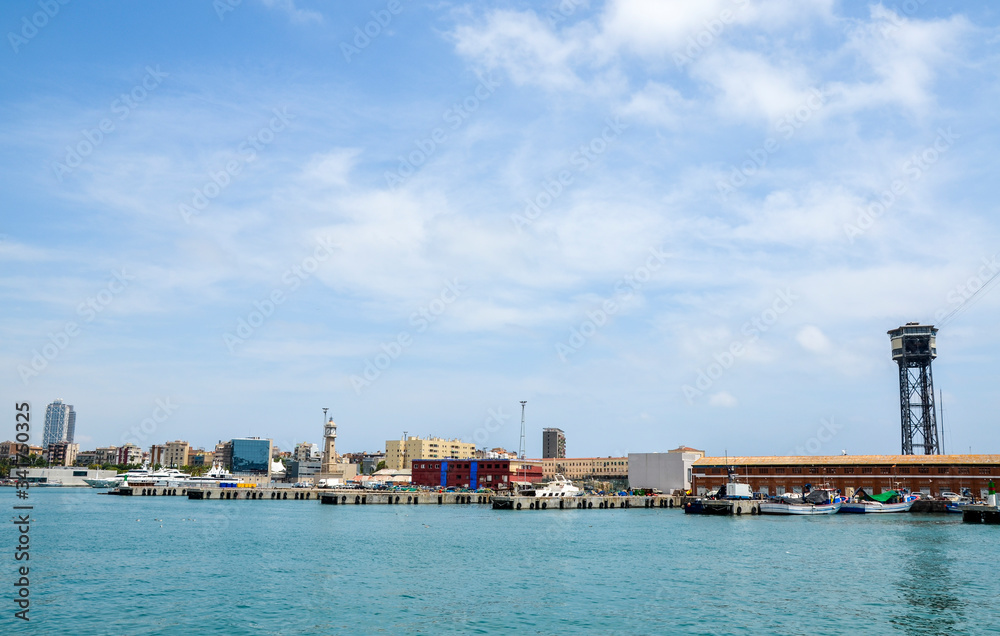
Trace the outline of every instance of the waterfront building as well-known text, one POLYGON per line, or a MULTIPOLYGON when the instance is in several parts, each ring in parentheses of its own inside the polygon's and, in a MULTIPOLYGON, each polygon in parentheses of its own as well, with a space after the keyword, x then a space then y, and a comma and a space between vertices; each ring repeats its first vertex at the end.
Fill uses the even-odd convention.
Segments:
POLYGON ((64 404, 60 398, 48 405, 46 411, 42 447, 46 448, 51 444, 63 441, 72 442, 75 431, 75 415, 72 405, 64 404))
POLYGON ((552 458, 566 458, 565 434, 560 428, 543 428, 542 435, 542 439, 543 459, 552 458))
POLYGON ((148 463, 153 466, 159 465, 162 466, 166 466, 165 462, 166 460, 166 452, 167 450, 166 445, 157 445, 153 444, 150 448, 147 459, 148 463))
POLYGON ((48 445, 47 458, 50 465, 61 466, 73 466, 76 462, 79 451, 79 445, 71 442, 63 441, 48 445))
POLYGON ((107 447, 99 447, 93 451, 95 455, 92 463, 101 464, 117 464, 118 448, 115 446, 109 446, 107 447))
POLYGON ((228 441, 224 442, 220 441, 216 446, 214 452, 214 460, 224 468, 228 470, 232 470, 232 460, 233 456, 232 449, 232 442, 228 441))
POLYGON ((321 461, 322 457, 322 454, 318 445, 310 442, 302 442, 295 445, 295 448, 292 454, 292 458, 300 462, 313 461, 321 461))
POLYGON ((590 458, 545 458, 541 459, 544 479, 549 480, 557 474, 561 474, 572 481, 583 480, 597 480, 624 481, 628 476, 628 457, 592 457, 590 458))
POLYGON ((310 483, 315 485, 318 481, 316 477, 321 471, 322 463, 320 460, 301 460, 291 459, 286 462, 286 481, 291 482, 301 482, 310 483))
POLYGON ((702 496, 727 481, 727 467, 731 467, 754 491, 769 495, 803 492, 804 486, 835 488, 847 494, 861 488, 874 494, 903 488, 935 497, 944 492, 962 493, 967 488, 974 496, 985 498, 991 481, 1000 478, 1000 455, 970 454, 964 455, 769 456, 755 457, 705 457, 693 463, 692 491, 702 496))
POLYGON ((432 437, 424 438, 409 436, 398 440, 387 440, 385 455, 386 469, 411 469, 413 458, 434 459, 455 458, 459 459, 474 458, 476 451, 475 444, 462 442, 458 439, 447 439, 432 437))
POLYGON ((88 466, 92 464, 96 464, 96 451, 90 450, 88 451, 82 451, 78 452, 74 465, 77 466, 88 466))
MULTIPOLYGON (((81 467, 50 467, 48 468, 26 468, 27 473, 26 480, 34 484, 45 483, 53 485, 80 487, 90 487, 84 480, 89 479, 108 479, 113 477, 117 474, 116 470, 94 470, 81 467)), ((15 479, 18 468, 12 468, 9 476, 15 479)))
POLYGON ((213 465, 214 453, 203 449, 198 449, 190 451, 189 456, 189 465, 194 466, 209 466, 213 465))
POLYGON ((176 441, 166 443, 164 458, 161 464, 165 467, 172 467, 176 468, 189 465, 190 446, 187 441, 174 440, 176 441))
POLYGON ((0 443, 0 459, 16 460, 21 445, 14 441, 5 441, 0 443))
POLYGON ((141 448, 134 444, 130 443, 126 443, 125 445, 117 448, 115 461, 109 462, 122 465, 143 464, 143 452, 141 448))
POLYGON ((247 475, 270 476, 271 466, 271 454, 272 440, 258 437, 249 437, 245 438, 235 438, 231 440, 232 456, 232 472, 236 475, 247 475))
POLYGON ((682 446, 664 453, 628 453, 628 480, 631 488, 658 489, 667 495, 677 490, 684 491, 691 489, 693 464, 705 455, 704 451, 684 446, 682 446))
POLYGON ((495 490, 509 490, 514 483, 533 483, 543 481, 543 471, 541 462, 534 460, 492 459, 494 460, 418 458, 413 460, 411 472, 411 483, 416 486, 453 488, 489 488, 495 490))

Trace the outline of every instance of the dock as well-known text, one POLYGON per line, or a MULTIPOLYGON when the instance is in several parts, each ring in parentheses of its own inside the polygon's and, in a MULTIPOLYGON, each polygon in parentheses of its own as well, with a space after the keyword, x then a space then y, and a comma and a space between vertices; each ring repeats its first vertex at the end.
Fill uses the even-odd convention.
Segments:
POLYGON ((1000 507, 983 504, 970 504, 962 507, 962 512, 963 522, 970 523, 982 523, 994 525, 1000 524, 1000 507))
POLYGON ((252 488, 213 487, 190 488, 141 487, 124 486, 106 493, 110 495, 146 497, 151 496, 186 497, 190 500, 312 501, 328 505, 490 505, 495 509, 509 510, 610 509, 654 508, 667 509, 680 509, 683 505, 683 498, 678 496, 588 495, 542 498, 469 492, 405 491, 382 491, 347 489, 291 488, 258 487, 252 488))

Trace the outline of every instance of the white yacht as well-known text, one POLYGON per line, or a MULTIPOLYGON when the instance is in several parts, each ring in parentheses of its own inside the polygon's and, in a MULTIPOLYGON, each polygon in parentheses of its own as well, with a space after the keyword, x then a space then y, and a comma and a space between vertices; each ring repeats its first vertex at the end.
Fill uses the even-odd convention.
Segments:
POLYGON ((556 474, 553 479, 542 487, 534 489, 534 496, 537 498, 554 498, 572 496, 580 496, 584 494, 580 488, 572 484, 572 482, 560 474, 556 474))

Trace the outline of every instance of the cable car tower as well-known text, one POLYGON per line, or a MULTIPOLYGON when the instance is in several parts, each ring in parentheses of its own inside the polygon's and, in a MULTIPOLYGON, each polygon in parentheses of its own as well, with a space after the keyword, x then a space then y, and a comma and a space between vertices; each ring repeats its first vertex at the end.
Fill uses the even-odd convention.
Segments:
POLYGON ((938 330, 933 326, 912 322, 887 332, 891 340, 892 358, 898 363, 899 372, 902 448, 902 454, 907 455, 919 454, 930 455, 940 454, 939 440, 935 410, 931 362, 936 356, 936 334, 938 330))

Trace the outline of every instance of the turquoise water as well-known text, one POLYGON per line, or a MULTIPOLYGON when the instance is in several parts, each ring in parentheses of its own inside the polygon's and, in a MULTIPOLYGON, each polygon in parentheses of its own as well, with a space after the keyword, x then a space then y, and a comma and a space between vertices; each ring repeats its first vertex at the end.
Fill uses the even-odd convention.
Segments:
MULTIPOLYGON (((35 509, 31 535, 31 619, 28 625, 13 618, 15 528, 6 522, 0 536, 0 582, 5 590, 0 623, 1 634, 437 634, 441 633, 826 634, 853 632, 919 634, 987 633, 1000 631, 1000 585, 996 575, 1000 527, 962 524, 957 515, 841 515, 819 518, 686 516, 678 510, 494 511, 484 506, 325 506, 309 501, 189 501, 185 498, 108 497, 89 489, 31 489, 35 509)), ((14 490, 1 488, 0 504, 11 512, 14 490)))

